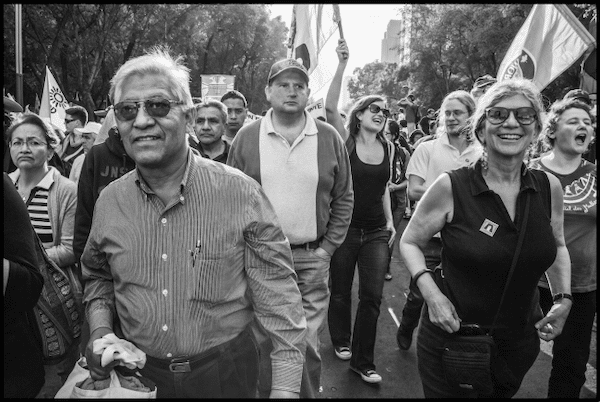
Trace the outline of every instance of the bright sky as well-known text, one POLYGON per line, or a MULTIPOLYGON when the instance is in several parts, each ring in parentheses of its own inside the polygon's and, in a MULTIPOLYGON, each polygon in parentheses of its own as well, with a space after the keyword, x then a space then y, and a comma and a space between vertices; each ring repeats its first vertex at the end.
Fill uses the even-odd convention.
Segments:
MULTIPOLYGON (((350 75, 354 69, 365 65, 381 58, 381 42, 390 19, 401 19, 397 12, 398 4, 339 4, 344 36, 348 44, 350 55, 346 74, 350 75)), ((289 29, 292 16, 293 4, 271 4, 271 13, 273 18, 280 15, 289 29)), ((340 35, 336 32, 330 40, 337 40, 340 35)))

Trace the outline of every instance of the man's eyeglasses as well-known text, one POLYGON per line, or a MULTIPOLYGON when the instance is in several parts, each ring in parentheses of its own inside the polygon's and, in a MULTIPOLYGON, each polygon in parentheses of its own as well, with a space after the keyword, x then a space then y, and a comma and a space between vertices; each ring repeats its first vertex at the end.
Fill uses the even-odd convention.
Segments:
POLYGON ((47 143, 36 139, 29 139, 25 141, 24 141, 20 139, 15 139, 15 140, 10 141, 9 146, 15 148, 20 148, 27 144, 29 148, 38 148, 43 147, 47 145, 47 143))
POLYGON ((65 125, 76 120, 77 119, 66 119, 64 120, 65 124, 65 125))
POLYGON ((373 103, 371 104, 370 104, 368 108, 370 112, 374 113, 372 114, 378 114, 381 110, 383 113, 384 117, 389 118, 390 116, 390 111, 387 109, 382 108, 379 106, 373 103))
POLYGON ((182 103, 184 102, 158 98, 145 100, 129 101, 120 102, 113 106, 116 118, 122 121, 129 121, 136 118, 140 104, 142 104, 146 112, 152 117, 165 117, 170 112, 172 105, 184 104, 182 103))
POLYGON ((538 118, 535 109, 529 107, 525 107, 514 109, 509 109, 501 107, 491 107, 486 110, 486 117, 489 122, 496 125, 505 122, 512 112, 518 122, 523 125, 529 125, 535 122, 538 118))

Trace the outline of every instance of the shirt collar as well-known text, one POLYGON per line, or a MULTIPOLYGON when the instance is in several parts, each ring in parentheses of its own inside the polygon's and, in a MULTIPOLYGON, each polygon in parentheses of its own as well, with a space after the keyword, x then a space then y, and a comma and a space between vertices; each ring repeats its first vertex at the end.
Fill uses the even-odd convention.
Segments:
MULTIPOLYGON (((305 125, 300 135, 300 136, 305 135, 316 135, 318 132, 314 118, 305 110, 304 111, 305 121, 305 125)), ((272 119, 273 109, 271 108, 262 119, 265 123, 265 128, 266 132, 270 134, 273 133, 280 134, 275 131, 272 119)))
MULTIPOLYGON (((475 164, 470 166, 468 171, 470 180, 471 194, 474 196, 482 194, 491 191, 484 179, 482 173, 482 161, 478 160, 475 164)), ((521 176, 520 193, 529 190, 536 192, 539 192, 539 184, 529 169, 522 162, 521 169, 521 176)))
MULTIPOLYGON (((51 166, 50 165, 48 171, 45 175, 38 183, 34 188, 36 188, 43 189, 48 191, 54 182, 54 172, 55 168, 51 166)), ((14 182, 18 185, 18 182, 21 174, 20 169, 18 169, 14 172, 16 172, 16 178, 14 182)))
MULTIPOLYGON (((188 152, 185 170, 180 185, 180 193, 182 194, 189 181, 192 176, 192 159, 194 158, 194 154, 191 148, 188 147, 188 152)), ((136 183, 140 189, 145 193, 146 197, 151 194, 156 194, 148 185, 141 175, 138 167, 136 166, 134 173, 134 178, 136 183)))

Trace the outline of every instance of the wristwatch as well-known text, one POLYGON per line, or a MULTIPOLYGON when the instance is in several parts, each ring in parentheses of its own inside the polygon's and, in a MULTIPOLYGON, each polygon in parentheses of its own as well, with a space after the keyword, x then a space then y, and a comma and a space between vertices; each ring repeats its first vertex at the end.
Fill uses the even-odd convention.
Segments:
POLYGON ((555 303, 559 301, 564 298, 571 300, 573 303, 573 297, 571 294, 565 293, 558 293, 553 296, 553 303, 555 303))

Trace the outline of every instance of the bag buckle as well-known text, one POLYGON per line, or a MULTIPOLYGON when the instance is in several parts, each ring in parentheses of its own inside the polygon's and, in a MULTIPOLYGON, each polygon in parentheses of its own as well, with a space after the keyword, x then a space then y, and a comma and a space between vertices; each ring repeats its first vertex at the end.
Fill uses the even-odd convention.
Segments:
POLYGON ((169 364, 169 370, 174 373, 180 373, 191 372, 191 368, 189 360, 185 360, 187 361, 175 362, 169 364))

